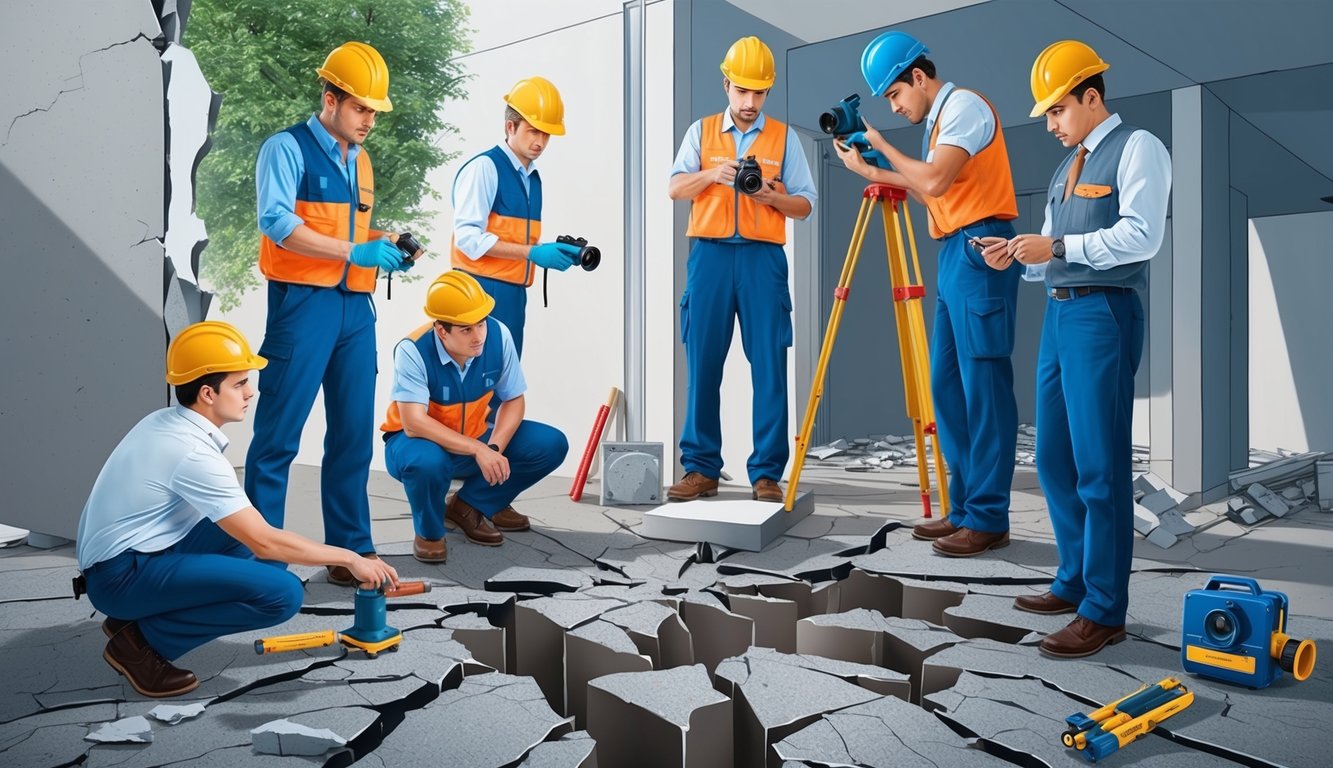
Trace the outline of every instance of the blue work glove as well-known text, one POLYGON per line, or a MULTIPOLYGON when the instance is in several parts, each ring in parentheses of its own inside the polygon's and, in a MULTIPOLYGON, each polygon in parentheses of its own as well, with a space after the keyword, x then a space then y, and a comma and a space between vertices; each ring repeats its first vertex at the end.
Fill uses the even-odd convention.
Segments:
POLYGON ((568 244, 551 242, 539 244, 531 249, 528 256, 529 260, 540 267, 564 271, 577 263, 580 250, 578 246, 568 244))
POLYGON ((355 265, 367 268, 378 268, 388 273, 405 270, 403 253, 386 238, 353 245, 348 259, 355 265))

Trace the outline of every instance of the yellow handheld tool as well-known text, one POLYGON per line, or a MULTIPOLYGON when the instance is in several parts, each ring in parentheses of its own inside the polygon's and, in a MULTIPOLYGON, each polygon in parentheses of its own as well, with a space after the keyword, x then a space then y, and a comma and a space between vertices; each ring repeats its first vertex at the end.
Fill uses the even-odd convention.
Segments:
POLYGON ((398 589, 356 589, 354 601, 354 625, 340 633, 329 630, 281 636, 256 640, 253 647, 258 655, 323 647, 339 641, 349 648, 365 652, 368 658, 375 658, 382 651, 397 649, 402 639, 402 631, 387 625, 386 598, 422 594, 430 591, 430 583, 418 582, 400 582, 398 589))
POLYGON ((1062 744, 1077 751, 1090 763, 1108 756, 1149 732, 1163 721, 1187 708, 1194 701, 1194 694, 1187 690, 1176 678, 1166 678, 1153 685, 1146 686, 1131 694, 1087 714, 1077 713, 1065 719, 1069 727, 1062 735, 1062 744))
POLYGON ((796 437, 794 460, 784 501, 785 511, 792 510, 826 376, 831 353, 850 292, 850 285, 875 206, 881 208, 899 349, 902 363, 907 414, 913 423, 923 516, 931 518, 930 458, 933 454, 942 517, 948 518, 949 511, 947 469, 938 444, 930 384, 930 361, 921 301, 925 294, 905 190, 885 184, 870 184, 864 189, 862 202, 837 287, 800 432, 796 437), (925 441, 928 435, 933 437, 929 452, 925 441), (910 250, 912 271, 908 270, 907 254, 910 250))

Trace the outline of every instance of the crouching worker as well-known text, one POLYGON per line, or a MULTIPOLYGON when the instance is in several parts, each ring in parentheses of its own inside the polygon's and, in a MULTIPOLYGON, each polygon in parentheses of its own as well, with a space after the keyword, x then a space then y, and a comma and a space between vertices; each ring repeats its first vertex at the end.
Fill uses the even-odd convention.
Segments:
POLYGON ((527 531, 530 521, 511 506, 513 500, 560 465, 569 449, 566 437, 554 427, 524 419, 526 385, 510 330, 490 315, 496 304, 471 274, 452 270, 438 277, 427 291, 425 313, 434 320, 400 341, 395 350, 395 379, 388 414, 383 426, 388 473, 404 484, 415 524, 414 557, 426 563, 446 562, 445 526, 457 527, 474 543, 495 547, 503 543, 503 531, 527 531), (453 478, 465 480, 459 492, 445 501, 453 478), (496 411, 492 429, 487 418, 493 407, 496 411))
POLYGON ((76 552, 91 603, 108 616, 101 627, 109 638, 102 657, 140 693, 151 698, 181 695, 199 687, 196 675, 171 664, 188 651, 224 635, 266 628, 285 622, 301 608, 303 589, 300 580, 280 566, 257 561, 346 567, 359 582, 371 586, 397 583, 397 572, 382 561, 366 559, 349 550, 315 543, 297 534, 271 527, 244 494, 231 463, 222 455, 229 442, 219 427, 242 420, 255 391, 250 372, 267 365, 233 326, 209 320, 189 326, 172 341, 167 352, 167 382, 175 387, 177 405, 148 414, 125 436, 103 465, 80 519, 76 552))

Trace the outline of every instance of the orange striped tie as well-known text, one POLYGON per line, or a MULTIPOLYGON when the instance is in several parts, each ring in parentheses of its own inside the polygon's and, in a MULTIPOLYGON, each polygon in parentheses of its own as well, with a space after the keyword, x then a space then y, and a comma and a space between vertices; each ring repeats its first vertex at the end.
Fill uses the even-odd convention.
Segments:
POLYGON ((1075 157, 1069 168, 1063 198, 1066 202, 1072 194, 1077 181, 1080 175, 1087 154, 1087 150, 1084 146, 1080 144, 1077 149, 1075 157))

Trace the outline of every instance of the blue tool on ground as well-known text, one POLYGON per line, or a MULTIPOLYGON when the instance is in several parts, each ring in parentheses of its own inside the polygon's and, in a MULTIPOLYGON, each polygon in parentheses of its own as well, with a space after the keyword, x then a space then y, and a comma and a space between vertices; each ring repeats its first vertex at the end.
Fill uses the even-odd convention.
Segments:
POLYGON ((1087 714, 1077 713, 1065 718, 1069 727, 1062 735, 1062 744, 1079 751, 1088 762, 1095 762, 1108 756, 1149 732, 1164 720, 1184 710, 1193 702, 1194 694, 1187 690, 1176 678, 1167 678, 1087 714))
POLYGON ((281 636, 256 640, 253 647, 258 655, 327 646, 340 640, 347 648, 365 652, 368 658, 376 658, 380 652, 388 650, 396 651, 402 639, 402 631, 387 624, 386 598, 428 593, 431 587, 428 582, 401 582, 395 590, 357 588, 354 595, 354 625, 340 633, 330 630, 281 636))
POLYGON ((1212 576, 1203 589, 1192 590, 1185 595, 1182 622, 1182 664, 1185 672, 1257 689, 1266 687, 1287 671, 1299 682, 1311 676, 1316 660, 1316 646, 1312 640, 1293 638, 1286 633, 1290 602, 1283 592, 1263 590, 1254 579, 1227 575, 1212 576))

